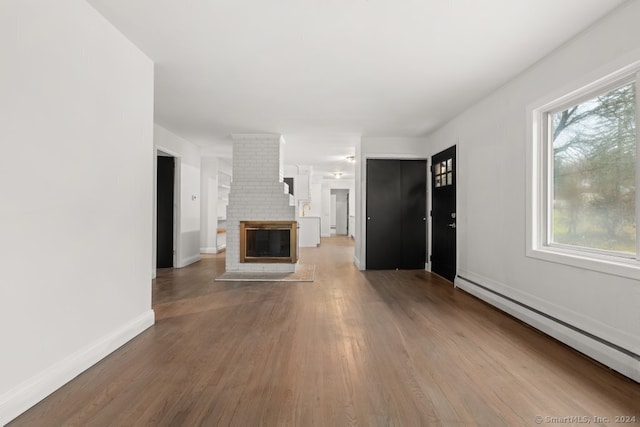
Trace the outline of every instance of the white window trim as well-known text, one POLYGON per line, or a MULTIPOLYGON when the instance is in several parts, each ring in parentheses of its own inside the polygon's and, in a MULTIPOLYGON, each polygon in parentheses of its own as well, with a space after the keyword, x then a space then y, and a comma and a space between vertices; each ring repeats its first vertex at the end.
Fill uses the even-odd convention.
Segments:
MULTIPOLYGON (((607 72, 601 72, 598 76, 588 75, 579 82, 555 95, 550 96, 527 107, 526 192, 526 256, 533 258, 633 279, 640 280, 640 222, 636 228, 636 258, 627 258, 593 250, 582 250, 570 246, 556 245, 546 245, 548 229, 546 222, 549 217, 548 208, 548 180, 550 175, 547 169, 551 161, 544 134, 546 127, 545 113, 589 98, 596 92, 601 92, 614 87, 636 74, 636 90, 640 92, 640 59, 628 65, 622 66, 612 63, 607 72)), ((636 113, 637 127, 640 128, 640 97, 636 95, 636 113)), ((640 167, 638 167, 636 175, 636 188, 640 193, 640 167)), ((640 140, 636 142, 637 162, 640 166, 640 140)), ((640 215, 640 194, 636 198, 636 216, 640 215)))

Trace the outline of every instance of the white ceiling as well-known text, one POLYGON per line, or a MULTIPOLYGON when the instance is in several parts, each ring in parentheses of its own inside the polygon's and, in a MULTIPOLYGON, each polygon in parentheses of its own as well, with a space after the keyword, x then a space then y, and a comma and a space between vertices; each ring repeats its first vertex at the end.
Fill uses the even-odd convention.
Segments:
POLYGON ((210 151, 228 153, 231 133, 281 133, 286 137, 285 162, 313 166, 315 171, 325 173, 348 168, 342 157, 353 153, 354 139, 363 136, 423 136, 543 57, 624 1, 620 0, 202 0, 87 0, 156 63, 155 122, 210 151))

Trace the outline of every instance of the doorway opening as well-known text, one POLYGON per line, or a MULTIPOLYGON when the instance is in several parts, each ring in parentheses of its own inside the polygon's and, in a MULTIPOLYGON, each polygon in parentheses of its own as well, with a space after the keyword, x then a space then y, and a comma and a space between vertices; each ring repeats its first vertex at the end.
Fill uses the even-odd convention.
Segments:
POLYGON ((349 235, 349 189, 330 189, 331 203, 331 220, 330 227, 332 235, 345 236, 349 235))
POLYGON ((175 218, 174 212, 175 206, 175 172, 176 166, 175 157, 159 150, 157 152, 157 160, 156 183, 157 183, 156 194, 156 268, 171 268, 175 267, 175 218))

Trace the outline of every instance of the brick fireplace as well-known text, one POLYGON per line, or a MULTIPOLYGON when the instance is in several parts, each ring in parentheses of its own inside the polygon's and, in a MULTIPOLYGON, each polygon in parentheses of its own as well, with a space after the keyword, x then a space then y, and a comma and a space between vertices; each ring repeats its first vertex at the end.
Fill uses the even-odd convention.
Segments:
POLYGON ((283 181, 283 160, 282 156, 284 140, 281 135, 249 134, 251 135, 233 135, 233 179, 231 185, 227 210, 227 231, 226 272, 272 272, 277 273, 294 272, 297 259, 297 213, 293 198, 286 190, 286 185, 283 181), (252 240, 251 253, 247 257, 247 230, 252 240), (288 232, 278 231, 287 228, 288 232))

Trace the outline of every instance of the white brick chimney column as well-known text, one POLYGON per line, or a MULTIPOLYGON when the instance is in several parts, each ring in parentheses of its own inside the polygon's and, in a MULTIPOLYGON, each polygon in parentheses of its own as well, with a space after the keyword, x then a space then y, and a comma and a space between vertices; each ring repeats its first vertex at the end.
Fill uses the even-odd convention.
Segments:
POLYGON ((286 185, 283 181, 283 159, 282 155, 284 140, 280 134, 237 134, 232 136, 233 140, 232 177, 226 224, 227 229, 226 272, 295 272, 295 264, 285 263, 240 263, 240 221, 254 221, 277 220, 296 221, 297 213, 293 197, 285 191, 286 185))

